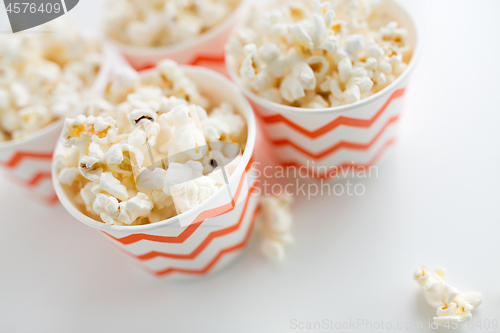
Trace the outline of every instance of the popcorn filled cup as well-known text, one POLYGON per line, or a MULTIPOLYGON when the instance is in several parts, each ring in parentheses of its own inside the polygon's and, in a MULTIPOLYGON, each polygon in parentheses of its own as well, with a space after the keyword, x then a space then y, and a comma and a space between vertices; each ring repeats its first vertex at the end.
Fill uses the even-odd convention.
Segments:
MULTIPOLYGON (((179 214, 170 218, 139 225, 132 224, 122 225, 104 223, 83 213, 78 207, 68 191, 59 180, 56 163, 53 163, 52 172, 53 180, 57 195, 63 205, 73 217, 91 227, 101 231, 140 268, 157 277, 196 277, 205 275, 225 267, 245 248, 250 238, 257 208, 256 183, 257 173, 252 164, 256 137, 255 120, 251 107, 235 86, 224 77, 210 70, 198 67, 180 66, 184 74, 194 82, 203 95, 209 96, 215 101, 229 102, 246 121, 247 133, 244 151, 237 165, 228 177, 226 183, 205 200, 187 210, 182 210, 182 205, 177 206, 175 195, 175 184, 169 184, 171 193, 179 214)), ((135 187, 147 187, 157 168, 151 168, 151 174, 146 167, 135 179, 135 187)), ((215 155, 217 141, 210 143, 213 159, 220 165, 225 165, 215 155)), ((144 115, 134 114, 147 111, 135 110, 128 115, 130 119, 144 119, 144 115)), ((64 148, 60 142, 56 147, 54 155, 58 157, 64 148)), ((168 169, 175 173, 180 164, 168 164, 168 169)), ((150 163, 158 165, 164 162, 151 158, 150 163)), ((128 136, 135 137, 135 131, 141 131, 141 124, 128 136)), ((154 69, 140 73, 143 78, 150 74, 154 69)), ((172 114, 171 120, 176 123, 178 114, 172 114)), ((98 205, 95 200, 91 206, 98 205)), ((186 165, 193 165, 189 160, 186 165)), ((177 179, 182 177, 177 173, 177 179)))
POLYGON ((375 164, 395 142, 397 126, 409 77, 417 63, 420 50, 420 34, 415 21, 406 10, 394 1, 385 0, 377 7, 369 7, 370 2, 353 2, 356 6, 347 5, 346 9, 333 0, 320 3, 311 1, 311 7, 292 8, 292 19, 283 17, 276 11, 265 15, 262 26, 255 27, 236 30, 226 49, 226 65, 229 74, 250 101, 276 152, 283 165, 299 167, 300 175, 321 179, 338 177, 344 174, 342 170, 362 170, 375 164), (345 22, 342 17, 355 17, 357 21, 345 22), (300 13, 301 21, 293 19, 293 13, 300 13), (355 30, 356 34, 349 34, 349 29, 355 30), (258 35, 263 30, 272 32, 258 35), (371 13, 364 18, 361 13, 371 13))
MULTIPOLYGON (((22 52, 24 46, 11 51, 15 58, 14 62, 16 70, 10 67, 6 56, 3 64, 0 60, 0 70, 4 70, 5 75, 1 80, 0 93, 2 101, 0 108, 0 139, 0 168, 6 179, 26 189, 24 196, 47 205, 52 205, 58 202, 51 181, 51 164, 52 154, 64 121, 54 116, 57 109, 63 115, 73 115, 81 112, 79 103, 84 99, 99 94, 105 87, 111 67, 111 61, 108 49, 98 44, 100 57, 96 58, 92 53, 80 62, 74 61, 66 66, 66 70, 59 69, 53 64, 62 60, 48 57, 50 62, 38 59, 32 63, 27 59, 37 53, 35 48, 30 44, 31 49, 28 54, 22 52), (75 95, 75 91, 71 89, 71 82, 75 83, 79 75, 91 75, 89 67, 96 68, 98 67, 95 77, 88 76, 90 81, 89 86, 80 91, 81 95, 75 95), (34 91, 40 92, 40 96, 30 96, 26 82, 31 83, 34 91), (43 95, 46 99, 51 101, 51 105, 45 106, 35 99, 43 95), (43 116, 47 109, 51 109, 52 121, 47 123, 43 116), (23 76, 16 76, 15 71, 22 67, 17 66, 24 66, 23 76), (44 95, 45 84, 52 87, 50 94, 44 95), (5 135, 4 130, 13 128, 18 127, 10 133, 5 135), (57 77, 56 83, 49 81, 57 77), (21 119, 25 122, 18 126, 21 119), (23 61, 27 65, 20 65, 23 61), (28 99, 22 101, 23 96, 28 99)), ((45 41, 43 46, 47 49, 52 48, 59 58, 63 58, 72 52, 60 46, 66 45, 66 38, 73 38, 72 31, 59 34, 59 30, 64 28, 56 25, 54 30, 58 31, 49 43, 43 34, 30 35, 36 42, 38 38, 45 41)), ((9 45, 10 38, 3 41, 5 47, 9 45)), ((14 36, 12 45, 16 45, 15 40, 18 36, 14 36)), ((79 39, 75 38, 73 42, 78 43, 79 39)), ((66 46, 71 49, 72 45, 66 46)))
MULTIPOLYGON (((204 66, 226 75, 224 63, 224 46, 231 32, 245 17, 248 7, 249 0, 219 1, 200 1, 198 5, 203 12, 198 13, 182 7, 184 5, 168 0, 164 1, 161 11, 156 3, 151 10, 143 1, 137 2, 137 7, 133 9, 134 1, 121 5, 120 1, 115 0, 114 4, 113 9, 120 8, 118 12, 106 16, 105 21, 107 40, 120 51, 134 69, 141 70, 153 67, 162 59, 171 59, 180 64, 204 66), (220 8, 223 4, 234 4, 234 8, 220 8), (205 22, 210 23, 210 29, 203 31, 205 22), (143 19, 133 19, 138 15, 144 15, 143 19), (217 13, 223 10, 226 12, 225 16, 217 13), (187 14, 186 18, 181 17, 183 12, 187 14)), ((190 8, 196 8, 189 3, 190 8)))

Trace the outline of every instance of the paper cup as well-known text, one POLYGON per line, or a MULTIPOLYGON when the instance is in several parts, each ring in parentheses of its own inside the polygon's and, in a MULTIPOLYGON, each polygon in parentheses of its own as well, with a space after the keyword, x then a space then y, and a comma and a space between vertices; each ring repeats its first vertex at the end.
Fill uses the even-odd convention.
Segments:
MULTIPOLYGON (((33 200, 48 205, 55 205, 58 201, 51 183, 51 163, 53 150, 60 135, 64 121, 64 118, 54 122, 34 133, 24 138, 0 143, 0 168, 6 179, 24 188, 24 195, 33 200)), ((104 90, 107 83, 112 61, 108 49, 104 47, 102 64, 94 83, 84 95, 85 98, 97 95, 104 90)), ((75 110, 75 115, 82 110, 75 110)))
POLYGON ((231 32, 238 24, 244 20, 248 11, 248 6, 249 0, 242 0, 236 9, 220 23, 194 39, 180 43, 159 47, 140 47, 128 45, 107 36, 107 40, 117 48, 123 55, 134 69, 141 70, 153 67, 162 59, 171 59, 175 61, 179 64, 196 65, 212 69, 222 74, 227 75, 224 64, 224 46, 231 32))
POLYGON ((277 156, 285 166, 292 166, 307 170, 299 174, 320 179, 340 177, 346 169, 363 170, 375 164, 395 142, 397 126, 409 77, 417 63, 421 47, 421 34, 415 21, 397 2, 385 1, 383 10, 396 19, 409 31, 410 43, 414 52, 408 67, 392 84, 370 97, 353 104, 333 108, 315 109, 292 107, 272 102, 257 95, 245 88, 240 82, 234 60, 230 55, 226 53, 226 64, 229 75, 239 86, 251 103, 275 150, 277 156))
MULTIPOLYGON (((246 147, 240 163, 229 179, 230 190, 233 194, 234 204, 232 208, 224 204, 217 206, 227 194, 226 184, 205 201, 196 207, 175 217, 151 224, 138 226, 122 226, 106 225, 87 216, 76 208, 59 183, 53 166, 52 173, 54 186, 60 201, 73 217, 89 226, 101 231, 122 251, 128 255, 138 266, 157 277, 197 277, 221 269, 239 254, 248 242, 250 236, 257 207, 256 185, 257 173, 253 166, 253 156, 256 137, 255 120, 251 107, 234 84, 219 74, 204 68, 188 66, 182 66, 184 71, 199 87, 202 92, 216 101, 228 101, 245 117, 248 128, 248 135, 246 147), (182 227, 188 219, 192 223, 182 227)), ((59 142, 54 155, 64 147, 59 142)))

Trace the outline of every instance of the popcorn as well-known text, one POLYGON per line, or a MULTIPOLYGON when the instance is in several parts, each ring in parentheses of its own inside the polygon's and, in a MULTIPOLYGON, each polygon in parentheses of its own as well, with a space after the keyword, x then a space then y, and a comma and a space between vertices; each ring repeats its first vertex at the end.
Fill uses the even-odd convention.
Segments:
POLYGON ((99 116, 97 117, 91 116, 87 117, 83 115, 80 115, 74 119, 66 118, 62 134, 63 139, 62 142, 64 146, 78 145, 82 149, 87 141, 91 140, 95 143, 104 144, 112 143, 117 138, 118 130, 115 125, 116 121, 109 116, 105 118, 99 116))
POLYGON ((136 87, 138 87, 140 80, 138 73, 131 68, 124 68, 113 76, 111 83, 108 86, 106 92, 106 96, 111 102, 116 103, 122 102, 126 97, 130 93, 134 91, 136 87))
POLYGON ((120 213, 118 217, 118 220, 128 225, 135 221, 138 217, 146 215, 152 210, 153 204, 150 199, 146 194, 142 193, 138 193, 137 195, 129 200, 120 203, 119 207, 120 209, 120 213))
POLYGON ((199 93, 197 86, 187 78, 177 64, 169 59, 159 62, 157 70, 141 76, 137 82, 127 68, 123 70, 129 73, 116 73, 119 79, 113 78, 108 85, 103 98, 90 101, 85 106, 85 114, 65 121, 61 141, 66 148, 54 158, 59 181, 75 195, 74 203, 90 217, 107 224, 120 225, 136 225, 157 222, 172 217, 195 207, 215 193, 225 182, 214 170, 211 159, 220 157, 229 175, 233 173, 241 159, 247 137, 246 124, 242 116, 236 113, 232 105, 226 102, 209 108, 209 101, 199 93), (207 142, 237 142, 238 150, 230 162, 220 151, 212 150, 207 142), (204 105, 193 105, 193 101, 199 101, 204 105), (124 78, 131 78, 126 85, 124 78))
POLYGON ((83 93, 93 84, 99 70, 102 56, 97 42, 79 33, 73 25, 67 20, 60 18, 35 29, 40 33, 33 34, 14 34, 3 37, 0 49, 0 135, 1 141, 20 139, 37 131, 60 118, 68 116, 73 112, 81 101, 83 93))
POLYGON ((292 197, 285 194, 278 197, 271 196, 261 198, 261 211, 256 218, 256 223, 260 226, 264 239, 261 243, 261 251, 268 259, 280 261, 284 259, 285 253, 285 247, 293 242, 294 240, 290 230, 293 218, 290 210, 292 201, 292 197))
POLYGON ((322 2, 315 0, 291 1, 280 0, 263 10, 255 11, 247 26, 236 31, 228 43, 226 49, 227 53, 234 58, 242 85, 256 94, 274 102, 296 107, 313 108, 324 108, 340 106, 357 102, 383 89, 405 71, 407 63, 411 56, 407 30, 398 26, 398 22, 384 22, 384 13, 380 12, 377 0, 354 1, 328 0, 322 2))
POLYGON ((414 273, 414 277, 424 291, 424 295, 429 305, 436 308, 436 312, 437 316, 433 318, 434 322, 439 326, 451 325, 461 323, 472 319, 471 311, 482 303, 482 295, 477 292, 460 292, 452 286, 444 282, 445 271, 442 269, 437 269, 433 271, 425 266, 423 266, 414 273))
MULTIPOLYGON (((185 164, 171 163, 167 172, 166 177, 167 183, 174 184, 173 186, 169 186, 169 191, 179 213, 184 212, 196 206, 209 197, 219 189, 214 180, 209 177, 203 175, 203 166, 200 162, 194 161, 189 161, 185 164)), ((165 188, 163 192, 168 192, 165 188)))
POLYGON ((100 193, 103 191, 108 193, 120 200, 127 200, 128 198, 127 188, 123 185, 121 185, 120 181, 113 176, 111 172, 105 172, 100 175, 99 183, 92 187, 92 191, 96 194, 100 193))
POLYGON ((204 0, 188 1, 166 0, 151 1, 129 0, 115 0, 108 3, 110 13, 104 23, 108 36, 125 44, 141 47, 159 47, 182 42, 196 37, 217 25, 233 11, 241 0, 204 0))
POLYGON ((59 181, 63 184, 68 185, 72 185, 80 175, 80 171, 76 168, 75 167, 71 167, 69 168, 65 168, 60 171, 59 176, 59 181))

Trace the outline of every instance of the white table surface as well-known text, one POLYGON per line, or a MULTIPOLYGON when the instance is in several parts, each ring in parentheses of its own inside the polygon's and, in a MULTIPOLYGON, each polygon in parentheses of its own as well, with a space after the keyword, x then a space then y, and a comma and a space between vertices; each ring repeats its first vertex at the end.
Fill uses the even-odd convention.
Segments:
MULTIPOLYGON (((500 0, 454 1, 410 2, 424 14, 426 47, 407 94, 407 106, 401 122, 400 136, 396 152, 379 170, 379 178, 364 181, 367 193, 363 196, 321 196, 309 201, 303 197, 297 197, 294 207, 296 244, 288 251, 285 263, 276 265, 263 259, 255 243, 237 263, 218 275, 195 282, 175 283, 156 279, 138 270, 107 240, 97 232, 75 221, 62 207, 52 210, 23 200, 19 190, 5 181, 0 182, 1 221, 0 244, 0 332, 278 332, 301 331, 293 328, 293 320, 304 323, 325 320, 342 323, 361 319, 375 323, 422 322, 424 329, 392 329, 404 332, 425 332, 433 311, 425 302, 412 273, 422 264, 447 267, 449 281, 461 290, 476 290, 484 293, 484 303, 474 314, 474 320, 500 319, 499 213, 500 191, 500 112, 499 108, 500 48, 498 41, 500 0)), ((93 28, 98 21, 99 0, 83 0, 70 14, 93 28)), ((471 332, 494 331, 464 326, 458 331, 471 332)), ((381 329, 359 327, 358 331, 386 331, 381 329)), ((6 23, 5 11, 0 9, 0 23, 6 23)))

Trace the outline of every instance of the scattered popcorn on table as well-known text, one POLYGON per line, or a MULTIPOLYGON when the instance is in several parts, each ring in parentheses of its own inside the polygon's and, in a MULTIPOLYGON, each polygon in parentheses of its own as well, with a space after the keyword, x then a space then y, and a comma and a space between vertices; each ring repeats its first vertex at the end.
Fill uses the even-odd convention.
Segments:
POLYGON ((414 273, 414 277, 424 291, 425 298, 429 305, 437 309, 436 312, 437 316, 433 318, 434 322, 439 326, 449 325, 451 327, 453 323, 461 323, 470 320, 472 317, 471 311, 482 303, 482 295, 478 292, 461 292, 444 281, 445 270, 441 269, 432 270, 425 266, 423 266, 414 273))
POLYGON ((103 99, 90 101, 85 107, 85 114, 65 121, 61 141, 65 148, 55 159, 59 180, 77 206, 90 217, 108 224, 121 225, 138 225, 152 223, 172 217, 195 207, 213 194, 225 183, 220 169, 215 171, 208 146, 210 142, 231 142, 239 146, 236 156, 224 168, 231 175, 241 160, 247 137, 246 121, 229 103, 212 101, 203 96, 196 86, 172 60, 164 60, 158 63, 156 70, 140 75, 127 68, 123 69, 114 76, 108 85, 103 99))
POLYGON ((238 30, 226 46, 227 51, 235 61, 241 84, 254 93, 268 100, 290 106, 306 108, 328 108, 354 103, 368 97, 381 90, 391 83, 404 71, 412 56, 406 30, 377 11, 379 0, 332 0, 321 2, 317 0, 282 0, 269 5, 267 9, 255 8, 248 25, 238 30))
POLYGON ((290 231, 293 220, 292 212, 290 212, 291 204, 293 200, 291 196, 284 194, 280 196, 270 196, 260 197, 261 209, 256 218, 256 223, 260 228, 264 238, 261 243, 261 250, 264 255, 271 260, 280 261, 284 259, 285 255, 285 247, 295 241, 290 231))
POLYGON ((241 0, 187 0, 183 1, 173 0, 111 0, 108 4, 109 10, 104 23, 108 35, 120 42, 139 47, 159 47, 178 43, 192 39, 210 29, 219 23, 231 13, 239 4, 241 0))
POLYGON ((81 102, 83 92, 93 84, 100 67, 102 56, 100 48, 97 41, 79 33, 69 20, 59 18, 37 28, 31 33, 3 34, 0 46, 0 142, 22 138, 44 127, 57 119, 70 115, 81 102))

